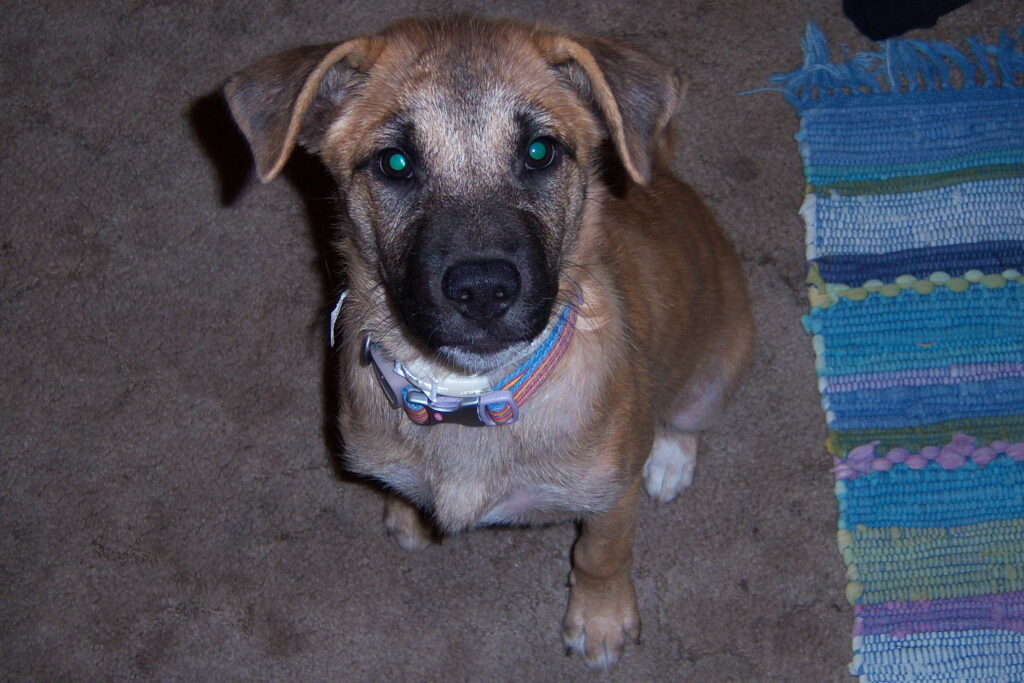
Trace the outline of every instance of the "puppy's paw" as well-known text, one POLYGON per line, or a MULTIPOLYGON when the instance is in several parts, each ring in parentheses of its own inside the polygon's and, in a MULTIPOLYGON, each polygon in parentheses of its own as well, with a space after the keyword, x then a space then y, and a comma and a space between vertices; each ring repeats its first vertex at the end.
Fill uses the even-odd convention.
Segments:
POLYGON ((402 548, 408 551, 422 551, 432 543, 432 529, 424 519, 420 511, 402 499, 394 495, 389 495, 386 501, 384 515, 384 524, 388 534, 395 539, 402 548))
POLYGON ((692 484, 699 438, 697 433, 668 432, 664 431, 658 434, 650 454, 644 466, 643 472, 646 490, 650 497, 661 503, 667 503, 674 499, 679 492, 692 484))
POLYGON ((563 641, 567 654, 576 653, 582 656, 587 666, 593 669, 607 670, 618 661, 627 642, 639 642, 640 624, 632 582, 626 577, 623 585, 607 590, 584 590, 577 584, 571 589, 569 605, 563 623, 563 641))

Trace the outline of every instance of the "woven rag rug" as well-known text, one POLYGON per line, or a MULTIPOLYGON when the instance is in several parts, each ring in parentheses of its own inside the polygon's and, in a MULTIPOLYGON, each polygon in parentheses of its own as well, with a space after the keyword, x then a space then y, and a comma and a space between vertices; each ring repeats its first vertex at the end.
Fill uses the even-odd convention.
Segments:
POLYGON ((804 41, 804 66, 773 78, 802 119, 797 139, 808 186, 801 213, 806 221, 810 309, 803 322, 812 337, 840 509, 838 544, 848 569, 846 592, 855 614, 852 673, 867 681, 1024 680, 1024 277, 1024 26, 991 42, 968 38, 960 49, 942 43, 901 40, 883 42, 879 50, 831 61, 824 36, 811 25, 804 41))

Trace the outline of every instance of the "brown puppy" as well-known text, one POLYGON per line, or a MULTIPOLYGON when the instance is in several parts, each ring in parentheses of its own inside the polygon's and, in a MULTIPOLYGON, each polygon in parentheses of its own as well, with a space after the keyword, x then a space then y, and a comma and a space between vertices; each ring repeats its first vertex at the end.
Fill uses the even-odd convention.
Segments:
POLYGON ((670 175, 670 122, 680 89, 675 75, 644 55, 602 39, 574 37, 519 23, 460 18, 401 22, 377 34, 336 45, 308 47, 265 58, 233 77, 225 89, 234 116, 251 144, 262 181, 278 174, 296 143, 318 154, 337 179, 342 199, 343 238, 339 244, 350 287, 340 314, 341 430, 349 469, 382 480, 391 491, 384 515, 387 528, 406 549, 423 548, 430 539, 430 522, 449 534, 482 525, 577 519, 583 528, 574 549, 563 641, 594 667, 608 667, 640 629, 630 572, 636 507, 642 481, 651 497, 667 502, 691 481, 699 434, 730 394, 745 366, 754 337, 744 281, 731 246, 693 191, 670 175))

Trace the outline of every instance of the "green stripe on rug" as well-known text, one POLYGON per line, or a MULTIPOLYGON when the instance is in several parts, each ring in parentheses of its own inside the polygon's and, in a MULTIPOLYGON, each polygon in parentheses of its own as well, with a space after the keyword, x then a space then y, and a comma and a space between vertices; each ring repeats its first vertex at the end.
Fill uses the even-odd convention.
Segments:
POLYGON ((860 525, 851 531, 838 531, 839 546, 847 565, 847 597, 853 603, 865 605, 893 601, 948 599, 1024 590, 1024 519, 1013 519, 949 528, 868 528, 860 525), (900 571, 891 571, 897 565, 900 571))
POLYGON ((982 417, 956 420, 912 427, 889 429, 830 430, 826 444, 830 453, 839 457, 845 457, 851 450, 868 442, 879 441, 879 450, 901 447, 913 451, 918 451, 927 446, 948 443, 958 433, 968 433, 982 443, 1004 439, 1010 441, 1024 440, 1024 422, 1019 415, 1005 417, 982 417))
POLYGON ((953 170, 927 175, 904 177, 897 177, 880 180, 850 181, 838 181, 833 183, 808 186, 808 193, 828 194, 833 192, 837 194, 847 196, 897 194, 938 189, 968 182, 1014 178, 1024 175, 1024 167, 1020 164, 996 164, 953 170))

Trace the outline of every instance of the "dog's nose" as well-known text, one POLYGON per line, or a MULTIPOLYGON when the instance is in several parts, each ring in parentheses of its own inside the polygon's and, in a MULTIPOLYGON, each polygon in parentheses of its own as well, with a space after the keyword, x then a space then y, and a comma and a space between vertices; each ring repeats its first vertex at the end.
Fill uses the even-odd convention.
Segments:
POLYGON ((464 315, 472 319, 482 321, 497 318, 504 314, 514 302, 520 290, 520 278, 518 270, 512 263, 502 260, 481 260, 461 263, 448 268, 442 279, 442 290, 446 298, 453 302, 456 308, 464 315))

